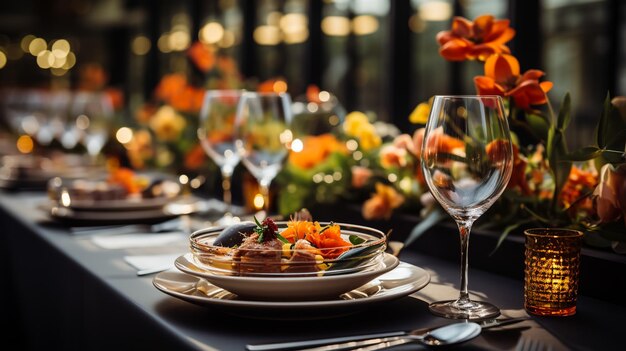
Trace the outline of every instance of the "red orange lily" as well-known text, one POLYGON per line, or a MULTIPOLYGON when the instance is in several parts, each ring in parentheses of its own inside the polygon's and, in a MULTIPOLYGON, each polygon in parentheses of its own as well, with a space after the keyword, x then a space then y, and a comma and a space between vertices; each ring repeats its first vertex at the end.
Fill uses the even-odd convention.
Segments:
POLYGON ((476 18, 473 22, 463 17, 455 17, 453 20, 451 30, 437 33, 437 40, 440 45, 440 54, 446 59, 452 61, 458 61, 479 59, 483 61, 493 54, 506 53, 510 53, 510 49, 505 44, 515 36, 515 30, 509 27, 510 20, 496 20, 492 15, 483 15, 476 18))
POLYGON ((474 78, 475 85, 479 95, 498 95, 506 97, 512 97, 517 107, 524 110, 530 110, 532 105, 539 105, 547 103, 548 99, 546 94, 552 87, 554 83, 547 81, 539 82, 540 78, 546 74, 543 71, 534 69, 529 70, 520 75, 520 66, 518 61, 514 56, 506 54, 492 55, 486 61, 484 66, 485 72, 485 76, 478 76, 474 78))

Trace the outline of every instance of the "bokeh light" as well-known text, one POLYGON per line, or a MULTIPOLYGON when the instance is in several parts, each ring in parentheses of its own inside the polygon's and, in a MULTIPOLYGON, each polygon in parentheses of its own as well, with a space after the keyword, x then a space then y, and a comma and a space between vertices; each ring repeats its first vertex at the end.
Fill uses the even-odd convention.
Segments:
POLYGON ((352 29, 355 35, 367 35, 375 33, 379 28, 379 23, 378 19, 373 16, 369 15, 362 15, 354 18, 352 24, 352 29))
POLYGON ((19 152, 26 154, 32 152, 34 148, 34 144, 33 139, 29 136, 27 135, 23 135, 19 137, 17 141, 16 146, 19 152))
POLYGON ((345 36, 349 35, 350 31, 350 22, 349 18, 341 16, 327 16, 322 19, 321 26, 323 33, 329 36, 345 36))
POLYGON ((4 68, 7 62, 7 58, 4 52, 0 51, 0 69, 4 68))
POLYGON ((149 38, 140 35, 136 37, 132 40, 131 47, 132 52, 136 55, 141 56, 145 55, 150 51, 151 47, 151 42, 149 38))
POLYGON ((133 137, 133 132, 130 128, 126 127, 121 127, 116 133, 116 140, 122 144, 126 144, 132 141, 133 137))
POLYGON ((47 48, 47 43, 44 39, 40 38, 34 38, 30 43, 28 49, 31 55, 36 56, 38 57, 40 53, 46 50, 47 48))
POLYGON ((275 26, 267 25, 263 25, 256 28, 253 33, 253 37, 256 43, 260 45, 264 45, 269 46, 278 45, 281 41, 281 33, 279 28, 275 26))
POLYGON ((199 34, 199 40, 206 44, 215 44, 219 42, 223 39, 225 32, 224 27, 220 23, 214 22, 208 22, 200 29, 199 34))

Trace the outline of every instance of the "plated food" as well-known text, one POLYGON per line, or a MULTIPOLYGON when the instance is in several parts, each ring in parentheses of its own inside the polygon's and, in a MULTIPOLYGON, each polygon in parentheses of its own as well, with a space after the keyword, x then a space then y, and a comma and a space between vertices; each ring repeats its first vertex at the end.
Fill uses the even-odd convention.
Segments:
POLYGON ((49 179, 56 177, 76 178, 82 176, 86 176, 95 171, 96 167, 90 166, 84 157, 78 155, 53 153, 47 156, 35 155, 5 155, 0 158, 0 187, 10 189, 45 189, 49 179))
POLYGON ((373 228, 349 224, 313 221, 307 218, 297 218, 287 222, 274 222, 270 217, 260 222, 245 222, 226 227, 210 228, 193 233, 190 237, 190 246, 195 262, 201 267, 216 274, 239 276, 281 277, 292 276, 324 276, 349 273, 364 269, 377 264, 386 248, 386 235, 380 231, 373 228))
POLYGON ((159 177, 154 177, 138 174, 128 168, 118 168, 110 171, 106 176, 93 179, 65 179, 57 176, 48 182, 48 194, 51 200, 63 206, 78 210, 121 210, 144 209, 162 207, 181 193, 181 186, 177 182, 159 177))

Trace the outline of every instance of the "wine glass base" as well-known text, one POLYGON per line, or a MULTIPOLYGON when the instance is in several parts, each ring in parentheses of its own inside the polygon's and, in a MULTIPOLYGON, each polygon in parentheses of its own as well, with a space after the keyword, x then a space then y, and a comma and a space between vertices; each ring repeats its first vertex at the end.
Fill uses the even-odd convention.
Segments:
POLYGON ((431 303, 429 306, 429 310, 435 315, 447 318, 454 319, 479 320, 494 318, 500 315, 500 311, 498 307, 486 302, 471 301, 463 303, 461 303, 457 300, 451 300, 447 301, 442 301, 431 303))

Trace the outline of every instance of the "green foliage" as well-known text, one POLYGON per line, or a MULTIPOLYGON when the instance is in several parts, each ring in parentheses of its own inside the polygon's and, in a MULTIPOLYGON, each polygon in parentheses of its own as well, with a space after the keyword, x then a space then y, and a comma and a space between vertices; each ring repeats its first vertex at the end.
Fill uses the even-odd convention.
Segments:
POLYGON ((324 204, 325 203, 331 203, 339 199, 350 186, 350 169, 349 160, 347 156, 339 152, 333 152, 321 163, 309 169, 303 169, 289 163, 285 167, 281 173, 277 176, 277 183, 281 184, 282 190, 277 194, 278 212, 283 215, 287 215, 293 213, 314 203, 324 204), (340 180, 336 175, 330 183, 323 180, 318 183, 313 180, 315 176, 321 176, 323 177, 328 175, 332 177, 337 174, 341 174, 340 180))

